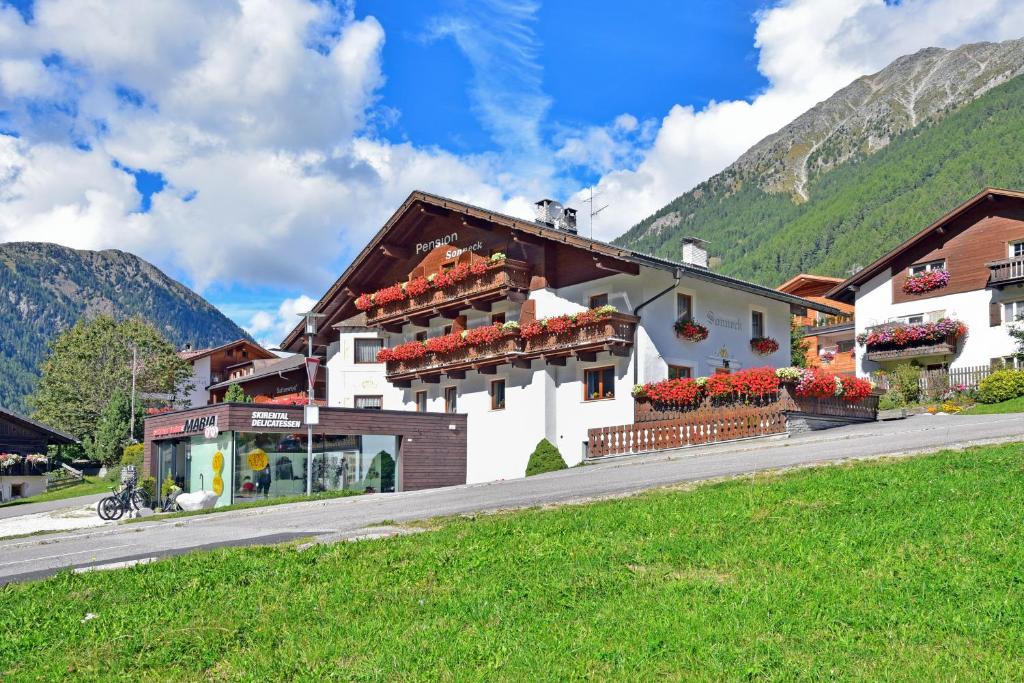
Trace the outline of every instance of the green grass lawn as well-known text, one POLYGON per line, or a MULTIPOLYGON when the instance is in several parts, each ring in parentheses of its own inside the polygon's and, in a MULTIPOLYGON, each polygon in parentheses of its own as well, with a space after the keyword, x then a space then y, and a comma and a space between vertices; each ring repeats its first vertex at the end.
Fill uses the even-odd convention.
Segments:
POLYGON ((1018 444, 756 477, 587 505, 440 521, 436 532, 329 546, 234 549, 185 556, 125 570, 77 575, 65 573, 42 582, 0 587, 0 679, 313 680, 835 680, 1024 680, 1024 446, 1018 444))
POLYGON ((0 504, 0 507, 16 506, 25 504, 58 500, 106 492, 110 491, 112 483, 102 478, 85 476, 85 481, 79 484, 29 497, 18 499, 0 504))
POLYGON ((1001 403, 987 404, 977 403, 971 408, 962 412, 962 414, 991 414, 1024 412, 1024 397, 1018 397, 1001 403))

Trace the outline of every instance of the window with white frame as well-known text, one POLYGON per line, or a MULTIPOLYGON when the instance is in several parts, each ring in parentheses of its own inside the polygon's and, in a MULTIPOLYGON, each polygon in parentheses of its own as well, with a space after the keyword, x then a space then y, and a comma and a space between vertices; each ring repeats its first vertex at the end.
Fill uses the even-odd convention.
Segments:
POLYGON ((751 337, 755 339, 765 337, 764 313, 756 310, 751 312, 751 337))
POLYGON ((677 315, 676 313, 677 320, 692 320, 694 314, 693 303, 693 299, 692 295, 684 293, 677 293, 676 302, 677 315))
POLYGON ((1013 323, 1019 321, 1024 320, 1024 300, 1017 300, 1019 301, 1005 302, 1003 308, 1004 313, 1003 318, 1004 325, 1005 324, 1013 323))
POLYGON ((377 362, 377 355, 384 346, 384 340, 377 338, 358 338, 354 340, 354 364, 368 364, 377 362))
POLYGON ((1020 241, 1012 242, 1009 245, 1009 257, 1011 258, 1024 257, 1024 240, 1020 241))
POLYGON ((910 274, 915 275, 938 270, 945 270, 945 260, 937 260, 930 262, 921 264, 917 264, 910 267, 910 274))

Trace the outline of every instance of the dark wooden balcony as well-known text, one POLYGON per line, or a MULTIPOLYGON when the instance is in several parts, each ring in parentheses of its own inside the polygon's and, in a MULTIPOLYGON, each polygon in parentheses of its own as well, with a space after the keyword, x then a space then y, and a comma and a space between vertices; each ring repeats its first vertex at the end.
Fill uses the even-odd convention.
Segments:
POLYGON ((443 289, 433 289, 414 297, 370 309, 367 313, 367 325, 378 326, 397 333, 406 322, 424 326, 430 318, 439 316, 454 319, 463 310, 470 308, 481 310, 490 310, 492 304, 503 299, 524 301, 529 290, 531 273, 529 263, 511 260, 490 266, 482 275, 473 275, 451 287, 443 289))
POLYGON ((1007 285, 1024 283, 1024 256, 1021 256, 987 263, 990 273, 988 285, 1000 289, 1007 285))
POLYGON ((528 369, 533 360, 543 358, 548 364, 565 365, 568 358, 573 356, 585 361, 595 360, 599 352, 606 351, 619 356, 628 355, 633 344, 638 317, 626 314, 615 313, 595 324, 572 329, 562 334, 546 333, 527 339, 517 336, 509 336, 489 344, 465 347, 454 352, 443 354, 427 353, 422 357, 406 361, 391 361, 387 363, 386 376, 396 386, 408 387, 414 378, 430 383, 438 383, 442 374, 454 379, 463 379, 468 371, 474 370, 484 374, 494 374, 498 366, 507 364, 528 369))
POLYGON ((24 460, 6 467, 0 467, 0 477, 9 476, 46 476, 49 468, 47 463, 34 463, 24 460))
POLYGON ((872 361, 885 361, 906 359, 940 355, 955 355, 957 351, 957 337, 950 335, 942 341, 929 344, 888 349, 868 350, 865 354, 866 359, 872 361))

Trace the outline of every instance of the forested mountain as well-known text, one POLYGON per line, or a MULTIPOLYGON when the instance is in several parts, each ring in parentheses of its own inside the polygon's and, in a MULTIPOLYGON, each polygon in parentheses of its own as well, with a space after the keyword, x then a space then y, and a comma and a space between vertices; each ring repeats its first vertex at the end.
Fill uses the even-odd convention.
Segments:
POLYGON ((719 271, 774 286, 802 271, 841 276, 870 262, 987 185, 1024 189, 1024 39, 1002 43, 969 45, 950 51, 931 48, 898 60, 879 73, 861 78, 750 149, 736 162, 629 230, 615 242, 673 259, 681 253, 680 238, 691 234, 711 241, 710 253, 723 259, 719 271))
POLYGON ((107 314, 119 318, 140 315, 156 327, 172 344, 181 347, 188 343, 198 347, 220 344, 248 335, 200 296, 139 257, 120 251, 81 251, 53 244, 24 242, 0 244, 0 406, 27 413, 24 398, 31 393, 37 380, 39 363, 46 357, 50 340, 84 316, 107 314))

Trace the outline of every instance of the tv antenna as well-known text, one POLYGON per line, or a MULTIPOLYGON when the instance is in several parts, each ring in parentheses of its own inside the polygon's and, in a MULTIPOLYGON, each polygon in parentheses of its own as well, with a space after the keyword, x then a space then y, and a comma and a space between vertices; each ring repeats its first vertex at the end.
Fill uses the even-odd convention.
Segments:
POLYGON ((594 217, 597 215, 609 206, 608 203, 595 209, 595 198, 604 193, 600 192, 595 192, 593 185, 589 189, 589 198, 583 199, 582 202, 589 204, 590 237, 593 239, 593 229, 594 217))

